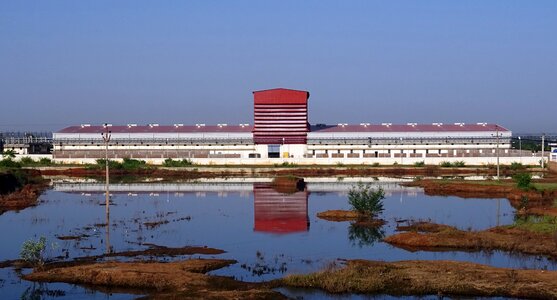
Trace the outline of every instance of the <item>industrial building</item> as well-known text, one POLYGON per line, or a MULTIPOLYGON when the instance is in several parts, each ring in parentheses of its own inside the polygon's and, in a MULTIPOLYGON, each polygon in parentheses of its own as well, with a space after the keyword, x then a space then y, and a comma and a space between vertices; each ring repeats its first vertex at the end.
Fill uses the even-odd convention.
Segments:
POLYGON ((428 164, 437 164, 443 161, 464 161, 469 164, 483 164, 494 163, 497 155, 502 163, 520 162, 538 164, 531 152, 511 149, 511 131, 497 124, 479 123, 470 124, 460 123, 445 124, 441 123, 421 124, 414 123, 400 124, 366 122, 358 124, 339 123, 334 125, 318 124, 310 125, 308 115, 309 92, 279 88, 253 92, 254 110, 253 125, 247 123, 235 125, 229 124, 208 125, 204 124, 186 125, 182 124, 164 125, 155 124, 99 125, 84 124, 65 128, 53 134, 53 158, 58 161, 87 163, 105 157, 105 146, 102 136, 103 132, 110 131, 109 157, 115 159, 129 158, 142 159, 152 163, 161 163, 165 158, 188 159, 200 164, 275 164, 285 162, 300 164, 394 164, 409 164, 422 161, 428 164))

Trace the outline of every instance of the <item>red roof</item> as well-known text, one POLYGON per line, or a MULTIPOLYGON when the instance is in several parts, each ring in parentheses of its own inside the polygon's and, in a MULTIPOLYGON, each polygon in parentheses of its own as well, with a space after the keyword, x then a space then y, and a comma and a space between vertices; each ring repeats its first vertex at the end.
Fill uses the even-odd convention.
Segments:
POLYGON ((346 124, 348 125, 311 125, 311 132, 325 132, 323 133, 332 132, 462 132, 464 131, 475 132, 496 131, 497 129, 502 132, 506 132, 510 130, 495 124, 465 124, 461 125, 449 124, 438 125, 428 124, 402 125, 403 124, 381 125, 379 124, 361 125, 346 124))
POLYGON ((295 90, 289 89, 279 88, 275 88, 277 89, 272 89, 256 91, 253 92, 254 96, 254 103, 257 104, 306 104, 310 96, 308 91, 295 90))
MULTIPOLYGON (((112 133, 197 133, 221 132, 244 133, 251 133, 253 126, 247 126, 232 125, 222 126, 215 125, 199 126, 194 125, 176 126, 170 125, 158 126, 140 125, 142 126, 110 126, 109 129, 112 133)), ((57 132, 58 133, 103 133, 106 129, 102 126, 69 126, 57 132)))

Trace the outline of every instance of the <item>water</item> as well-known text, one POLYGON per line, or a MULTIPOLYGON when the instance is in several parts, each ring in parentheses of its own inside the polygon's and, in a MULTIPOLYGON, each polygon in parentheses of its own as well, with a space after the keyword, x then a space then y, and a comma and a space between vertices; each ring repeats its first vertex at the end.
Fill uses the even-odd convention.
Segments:
MULTIPOLYGON (((348 209, 346 193, 356 179, 332 180, 322 178, 323 182, 312 180, 305 191, 287 195, 275 191, 264 182, 251 182, 244 180, 209 181, 201 183, 161 183, 119 184, 111 186, 113 204, 110 208, 109 236, 107 230, 102 183, 55 183, 53 188, 41 195, 39 205, 19 212, 7 212, 0 216, 0 233, 4 239, 0 251, 0 260, 16 259, 23 241, 44 236, 56 244, 50 256, 76 257, 103 254, 109 247, 114 251, 146 249, 145 243, 170 247, 205 246, 222 249, 228 252, 214 257, 236 259, 239 263, 211 273, 232 276, 244 281, 258 281, 279 278, 291 273, 302 273, 316 271, 336 260, 355 258, 390 261, 420 259, 470 261, 499 267, 555 269, 555 264, 543 258, 513 255, 503 252, 411 252, 391 246, 380 241, 382 237, 394 234, 398 220, 425 220, 455 226, 464 230, 479 230, 512 223, 514 210, 505 199, 465 199, 454 197, 438 197, 426 196, 421 189, 405 187, 390 179, 381 179, 372 184, 382 186, 386 190, 385 211, 381 216, 388 223, 378 230, 357 228, 346 222, 331 222, 316 218, 318 212, 333 209, 348 209), (56 236, 83 236, 82 240, 58 240, 56 236), (156 227, 145 226, 146 222, 169 221, 156 227)), ((42 290, 61 290, 65 295, 54 294, 58 298, 73 298, 94 299, 100 297, 115 299, 135 298, 133 295, 92 292, 83 288, 65 284, 48 284, 37 288, 36 284, 19 280, 11 269, 0 269, 0 299, 18 298, 34 286, 46 298, 51 296, 42 290)))

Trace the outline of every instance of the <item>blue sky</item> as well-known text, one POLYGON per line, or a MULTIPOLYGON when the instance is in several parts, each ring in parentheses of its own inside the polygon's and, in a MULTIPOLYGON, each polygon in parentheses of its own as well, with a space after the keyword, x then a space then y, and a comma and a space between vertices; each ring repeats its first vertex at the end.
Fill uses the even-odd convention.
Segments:
POLYGON ((557 1, 136 1, 4 1, 0 3, 0 130, 55 130, 71 124, 90 123, 187 123, 252 123, 252 91, 276 87, 310 90, 310 123, 496 122, 516 132, 557 132, 557 1))

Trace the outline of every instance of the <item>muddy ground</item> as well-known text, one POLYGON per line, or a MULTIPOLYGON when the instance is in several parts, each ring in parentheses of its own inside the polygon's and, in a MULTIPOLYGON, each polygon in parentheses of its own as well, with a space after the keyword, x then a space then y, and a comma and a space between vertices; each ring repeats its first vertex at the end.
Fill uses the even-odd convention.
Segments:
MULTIPOLYGON (((244 166, 240 167, 224 166, 207 167, 198 166, 183 168, 169 168, 153 167, 128 170, 109 170, 112 176, 138 176, 187 179, 250 176, 285 176, 289 175, 301 177, 351 176, 455 176, 478 175, 495 175, 495 168, 477 167, 453 168, 443 168, 436 166, 415 167, 411 166, 369 166, 359 165, 357 166, 278 166, 274 167, 262 166, 244 166)), ((99 177, 104 176, 104 169, 79 167, 44 167, 39 169, 42 175, 46 176, 99 177)), ((503 169, 501 175, 506 176, 511 174, 515 171, 503 169)))
POLYGON ((42 282, 62 282, 74 284, 89 285, 116 288, 121 288, 141 294, 148 294, 149 298, 190 299, 286 299, 280 293, 270 290, 265 284, 241 282, 227 277, 206 275, 207 272, 225 267, 237 262, 233 260, 211 259, 192 259, 184 261, 168 262, 108 262, 84 264, 73 266, 53 266, 41 271, 37 271, 22 277, 27 280, 42 282))
POLYGON ((450 226, 436 224, 425 222, 420 222, 407 226, 400 226, 396 229, 403 232, 384 238, 384 241, 394 246, 411 251, 449 251, 453 250, 470 251, 486 251, 499 250, 534 255, 542 255, 557 258, 557 239, 555 234, 551 234, 539 233, 510 226, 505 226, 497 227, 482 231, 463 231, 450 226))
POLYGON ((445 261, 409 261, 389 262, 358 260, 350 260, 345 267, 331 267, 324 271, 306 275, 291 275, 275 284, 303 288, 319 288, 331 293, 349 293, 403 295, 433 295, 444 296, 448 295, 459 296, 510 297, 544 299, 557 299, 557 272, 540 270, 520 270, 501 268, 496 268, 483 265, 465 262, 445 261))
MULTIPOLYGON (((425 195, 438 196, 455 196, 463 198, 507 198, 512 206, 517 209, 548 208, 552 207, 557 197, 557 190, 546 190, 538 191, 534 189, 524 190, 518 188, 513 180, 489 181, 490 180, 478 181, 450 180, 425 179, 401 184, 405 186, 410 186, 423 187, 425 195), (526 203, 523 199, 527 199, 526 203)), ((542 180, 538 180, 535 182, 552 183, 557 182, 557 178, 553 177, 542 180)))
POLYGON ((7 211, 14 210, 21 210, 31 206, 35 206, 40 195, 48 186, 48 181, 44 180, 38 172, 31 170, 21 171, 19 170, 15 173, 6 173, 0 174, 0 215, 7 211))

